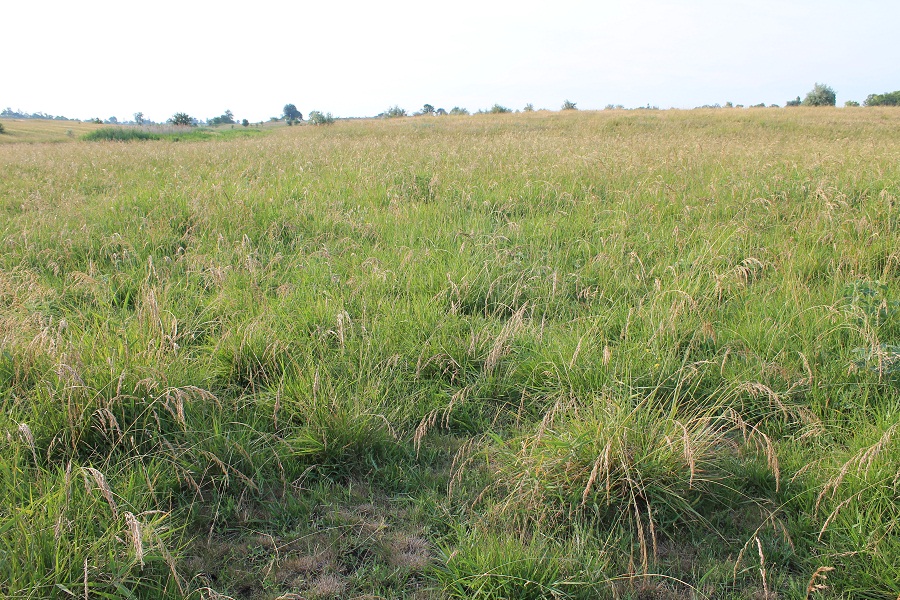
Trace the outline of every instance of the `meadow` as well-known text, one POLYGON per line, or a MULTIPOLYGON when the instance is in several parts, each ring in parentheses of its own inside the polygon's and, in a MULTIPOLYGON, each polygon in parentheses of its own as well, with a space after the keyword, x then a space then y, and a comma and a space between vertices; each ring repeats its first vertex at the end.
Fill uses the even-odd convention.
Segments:
POLYGON ((887 108, 564 112, 342 121, 330 126, 279 127, 254 136, 120 142, 23 132, 32 123, 7 123, 7 131, 34 141, 48 135, 59 143, 0 143, 0 596, 8 598, 736 598, 898 598, 900 584, 900 111, 887 108))

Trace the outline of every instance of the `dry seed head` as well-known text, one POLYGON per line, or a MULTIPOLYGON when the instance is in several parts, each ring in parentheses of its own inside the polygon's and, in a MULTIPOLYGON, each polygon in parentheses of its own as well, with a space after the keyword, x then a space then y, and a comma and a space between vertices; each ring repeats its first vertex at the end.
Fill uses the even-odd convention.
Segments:
POLYGON ((528 305, 527 301, 521 306, 507 322, 497 337, 489 354, 484 364, 485 371, 489 373, 495 369, 500 359, 508 350, 507 341, 516 335, 523 325, 523 317, 528 305))
POLYGON ((129 540, 136 557, 142 568, 144 567, 144 555, 142 529, 141 525, 133 513, 126 511, 124 514, 129 540))
POLYGON ((829 587, 826 584, 817 582, 819 580, 823 581, 827 580, 827 573, 833 571, 835 567, 825 566, 821 566, 814 572, 809 581, 806 589, 807 599, 811 593, 823 591, 829 587))
POLYGON ((85 476, 85 483, 86 491, 90 494, 90 484, 87 475, 90 475, 96 485, 100 490, 104 498, 110 507, 114 518, 118 518, 118 514, 116 504, 114 500, 113 494, 102 472, 94 468, 88 467, 83 467, 82 469, 85 476))

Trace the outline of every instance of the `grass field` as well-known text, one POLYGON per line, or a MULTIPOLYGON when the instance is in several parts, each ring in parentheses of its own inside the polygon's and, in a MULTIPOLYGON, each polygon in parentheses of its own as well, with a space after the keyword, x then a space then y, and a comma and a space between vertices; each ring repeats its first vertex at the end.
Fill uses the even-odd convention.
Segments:
MULTIPOLYGON (((790 109, 545 113, 340 122, 330 127, 283 127, 245 138, 0 145, 0 595, 11 598, 683 598, 898 598, 900 586, 900 110, 790 109)), ((43 136, 19 122, 4 124, 23 140, 43 136)))

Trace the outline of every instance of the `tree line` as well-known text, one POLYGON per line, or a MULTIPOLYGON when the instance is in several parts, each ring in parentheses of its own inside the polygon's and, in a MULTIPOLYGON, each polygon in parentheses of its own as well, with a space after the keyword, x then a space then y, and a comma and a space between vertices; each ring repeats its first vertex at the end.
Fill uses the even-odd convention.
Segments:
MULTIPOLYGON (((247 119, 237 120, 230 109, 226 109, 222 114, 203 121, 184 112, 177 112, 165 122, 177 126, 197 126, 204 124, 209 126, 236 125, 247 127, 251 124, 247 119)), ((397 104, 378 114, 376 118, 394 118, 412 116, 456 116, 472 114, 465 108, 454 106, 449 111, 426 102, 420 110, 411 113, 397 104)), ((810 106, 835 106, 837 95, 834 89, 825 84, 816 83, 803 99, 799 96, 786 102, 785 107, 810 106)), ((8 107, 0 112, 0 118, 15 119, 37 119, 71 121, 80 120, 41 112, 30 113, 8 107)), ((900 106, 900 90, 878 94, 869 94, 863 102, 862 106, 900 106)), ((304 116, 293 103, 284 104, 280 117, 270 117, 269 122, 284 121, 288 126, 304 122, 304 116)), ((95 117, 86 121, 100 124, 125 125, 157 125, 140 111, 133 114, 134 121, 120 122, 114 115, 105 120, 95 117)), ((336 122, 331 113, 311 110, 306 122, 313 125, 327 125, 336 122)), ((499 114, 520 112, 496 103, 489 108, 477 110, 475 114, 499 114)), ((696 108, 743 108, 743 105, 727 102, 723 105, 717 104, 699 106, 696 108)), ((577 110, 576 103, 566 99, 559 110, 577 110)), ((608 104, 605 109, 625 110, 622 104, 608 104)), ((529 103, 522 109, 525 113, 535 111, 534 104, 529 103)), ((860 102, 849 100, 843 104, 848 107, 860 106, 860 102)), ((649 105, 637 108, 644 110, 659 109, 649 105)), ((765 103, 751 105, 751 108, 767 107, 765 103)), ((769 104, 769 108, 778 108, 778 104, 769 104)))

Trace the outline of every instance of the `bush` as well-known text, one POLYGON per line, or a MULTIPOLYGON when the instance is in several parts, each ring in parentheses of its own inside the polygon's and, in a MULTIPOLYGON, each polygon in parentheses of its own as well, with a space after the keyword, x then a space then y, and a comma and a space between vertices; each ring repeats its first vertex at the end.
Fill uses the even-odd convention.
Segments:
POLYGON ((577 108, 576 103, 570 101, 569 99, 565 100, 561 107, 561 110, 577 110, 577 108))
POLYGON ((324 114, 319 111, 314 110, 309 112, 309 123, 313 125, 330 125, 334 123, 335 119, 330 112, 324 114))
POLYGON ((807 93, 806 97, 801 104, 804 106, 836 106, 836 93, 832 88, 824 84, 816 83, 813 89, 807 93))
POLYGON ((785 105, 787 107, 794 107, 801 106, 802 102, 800 96, 797 96, 795 100, 788 100, 785 105))
POLYGON ((532 103, 527 103, 529 104, 526 104, 523 110, 525 112, 532 112, 534 111, 534 107, 532 103))
POLYGON ((467 109, 456 106, 450 110, 449 114, 454 116, 458 116, 469 115, 469 111, 467 109))
POLYGON ((870 94, 864 102, 864 106, 900 106, 900 91, 891 92, 882 94, 870 94))
POLYGON ((5 129, 2 123, 0 123, 0 134, 1 134, 5 133, 5 129))
POLYGON ((859 107, 860 103, 856 101, 850 100, 849 100, 844 103, 845 108, 846 107, 859 107))
POLYGON ((242 120, 241 124, 243 127, 247 127, 249 126, 249 122, 246 118, 242 120))

